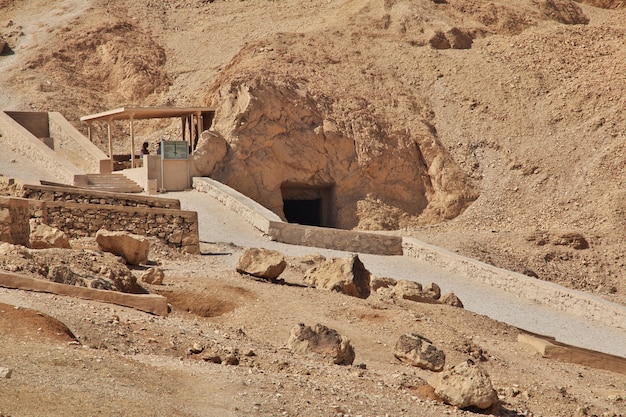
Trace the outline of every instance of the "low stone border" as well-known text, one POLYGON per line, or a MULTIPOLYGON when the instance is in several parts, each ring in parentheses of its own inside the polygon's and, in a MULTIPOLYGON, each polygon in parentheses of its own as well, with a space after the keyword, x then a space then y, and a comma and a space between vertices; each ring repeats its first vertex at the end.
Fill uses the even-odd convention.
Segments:
POLYGON ((397 236, 392 236, 381 234, 358 232, 347 230, 308 226, 287 223, 285 222, 270 222, 270 227, 266 233, 274 240, 279 242, 297 245, 308 246, 352 252, 391 256, 396 255, 402 255, 402 238, 397 236))
POLYGON ((529 300, 572 314, 583 317, 622 329, 626 329, 626 308, 617 304, 611 303, 598 297, 555 284, 503 269, 469 258, 457 254, 406 236, 403 240, 404 255, 425 261, 442 269, 462 275, 475 281, 495 287, 529 300))
POLYGON ((39 279, 22 276, 15 274, 0 272, 0 286, 7 288, 49 293, 109 303, 132 308, 157 315, 164 316, 168 316, 168 306, 167 299, 163 296, 152 294, 133 294, 67 285, 39 279))
POLYGON ((193 188, 209 195, 219 201, 232 211, 242 216, 245 220, 264 233, 268 233, 271 222, 282 222, 279 216, 246 196, 231 188, 219 182, 207 177, 194 177, 192 181, 193 188))

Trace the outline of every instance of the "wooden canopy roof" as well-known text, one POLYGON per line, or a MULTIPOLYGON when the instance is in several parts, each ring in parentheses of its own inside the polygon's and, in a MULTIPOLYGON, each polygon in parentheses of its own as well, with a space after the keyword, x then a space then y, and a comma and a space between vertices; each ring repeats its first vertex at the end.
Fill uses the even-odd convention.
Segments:
POLYGON ((88 127, 88 137, 90 142, 92 140, 91 133, 91 127, 93 122, 105 122, 108 126, 108 133, 110 168, 112 173, 114 169, 112 129, 111 128, 113 121, 122 120, 129 120, 130 124, 130 151, 131 167, 135 168, 135 158, 134 121, 139 120, 165 118, 180 118, 182 123, 182 140, 186 142, 186 130, 189 130, 189 143, 191 147, 193 137, 199 138, 200 134, 204 129, 203 122, 203 118, 206 113, 214 113, 216 109, 208 107, 121 107, 115 109, 80 117, 81 121, 87 123, 88 127))
POLYGON ((179 108, 171 107, 121 107, 115 109, 80 117, 80 120, 88 123, 96 121, 128 120, 131 119, 138 120, 142 119, 167 118, 183 117, 206 112, 212 112, 216 109, 207 107, 183 107, 179 108))

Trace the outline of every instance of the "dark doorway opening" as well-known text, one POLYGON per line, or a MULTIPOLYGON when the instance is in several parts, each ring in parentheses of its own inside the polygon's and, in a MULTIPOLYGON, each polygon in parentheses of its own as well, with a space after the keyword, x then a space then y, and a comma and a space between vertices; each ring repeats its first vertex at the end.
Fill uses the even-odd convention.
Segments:
POLYGON ((300 184, 286 183, 281 186, 281 190, 283 201, 283 211, 285 219, 290 223, 296 223, 311 226, 334 227, 335 211, 334 185, 314 186, 300 184))
POLYGON ((304 225, 317 226, 321 226, 321 199, 317 199, 313 200, 284 200, 283 210, 286 218, 289 223, 296 223, 304 225))

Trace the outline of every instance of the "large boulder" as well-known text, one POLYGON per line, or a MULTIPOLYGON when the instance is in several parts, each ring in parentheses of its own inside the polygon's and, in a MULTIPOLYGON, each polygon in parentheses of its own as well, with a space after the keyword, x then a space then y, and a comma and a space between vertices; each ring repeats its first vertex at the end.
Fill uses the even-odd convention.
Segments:
POLYGON ((302 354, 312 352, 321 355, 325 358, 329 359, 332 363, 342 365, 351 365, 355 358, 355 353, 349 339, 332 329, 320 324, 316 324, 314 329, 301 323, 292 328, 287 345, 293 352, 302 354))
POLYGON ((448 370, 440 373, 435 376, 431 382, 432 387, 434 388, 435 394, 448 404, 462 408, 475 407, 481 409, 487 409, 496 403, 498 399, 496 391, 493 388, 489 376, 486 371, 472 361, 468 360, 448 370))
POLYGON ((304 280, 310 286, 331 291, 340 292, 354 297, 366 299, 370 294, 370 282, 371 274, 364 266, 357 255, 353 255, 349 258, 335 258, 327 260, 318 266, 310 269, 305 273, 304 280))
POLYGON ((453 293, 449 293, 440 298, 439 302, 443 304, 447 304, 455 307, 464 308, 464 306, 461 300, 453 293))
POLYGON ((102 229, 96 233, 96 241, 99 248, 103 251, 112 253, 125 259, 127 263, 137 265, 147 263, 149 252, 150 247, 148 239, 144 236, 137 235, 122 231, 109 231, 102 229))
POLYGON ((261 248, 253 248, 245 251, 239 259, 236 268, 237 272, 247 274, 272 281, 276 279, 286 269, 286 262, 282 253, 272 250, 261 248))
POLYGON ((205 130, 207 131, 202 132, 198 145, 199 145, 192 155, 192 166, 197 173, 202 173, 207 175, 214 171, 216 165, 224 158, 228 150, 228 145, 226 141, 219 133, 220 132, 205 130))
POLYGON ((70 248, 69 237, 65 232, 50 226, 40 223, 35 219, 30 219, 30 236, 29 234, 30 247, 33 249, 62 248, 66 249, 70 248))
POLYGON ((401 335, 396 343, 394 351, 394 356, 401 361, 410 365, 437 372, 443 370, 445 363, 445 353, 434 346, 430 340, 416 333, 401 335))

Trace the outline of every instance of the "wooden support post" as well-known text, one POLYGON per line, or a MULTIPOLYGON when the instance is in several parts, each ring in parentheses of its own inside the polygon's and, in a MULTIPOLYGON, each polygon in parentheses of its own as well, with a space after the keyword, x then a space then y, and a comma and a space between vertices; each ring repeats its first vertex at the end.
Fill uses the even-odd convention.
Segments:
POLYGON ((199 142, 200 136, 203 130, 202 119, 202 113, 197 111, 196 116, 196 138, 192 149, 194 152, 199 142))
POLYGON ((91 123, 89 123, 87 127, 88 139, 91 143, 92 141, 92 136, 91 127, 91 123))
POLYGON ((186 122, 185 117, 181 117, 182 129, 182 140, 185 141, 186 139, 185 131, 186 129, 186 122))
POLYGON ((131 161, 131 168, 135 168, 135 158, 134 151, 135 147, 134 134, 134 122, 133 115, 131 115, 130 118, 130 129, 131 147, 131 151, 130 155, 131 161))
POLYGON ((113 121, 109 119, 108 122, 108 131, 109 151, 111 173, 115 172, 114 171, 113 149, 112 133, 111 122, 113 121))
POLYGON ((186 118, 188 126, 189 136, 188 142, 188 146, 191 145, 191 144, 193 140, 193 124, 192 115, 190 115, 186 117, 186 118))

